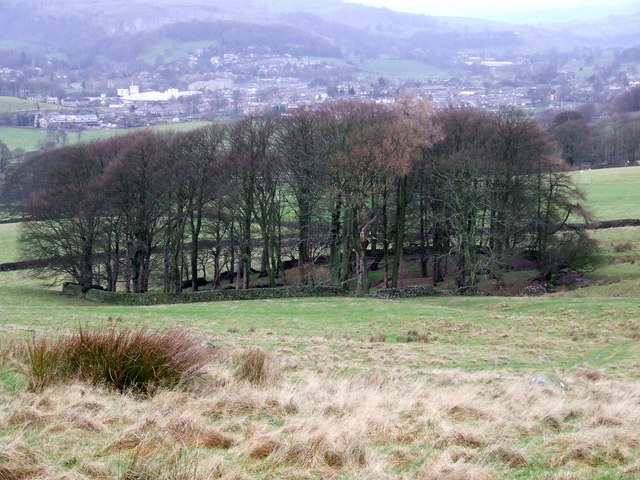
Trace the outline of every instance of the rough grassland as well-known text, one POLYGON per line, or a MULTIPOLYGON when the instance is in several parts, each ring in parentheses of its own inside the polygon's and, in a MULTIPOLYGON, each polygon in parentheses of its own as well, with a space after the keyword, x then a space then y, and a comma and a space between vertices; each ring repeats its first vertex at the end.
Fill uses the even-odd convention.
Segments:
MULTIPOLYGON (((542 297, 424 298, 391 301, 349 298, 272 300, 140 307, 106 306, 66 297, 21 272, 0 272, 0 479, 37 478, 48 479, 329 479, 634 479, 640 477, 640 243, 640 228, 620 228, 593 232, 603 246, 608 263, 589 276, 590 286, 542 297), (37 393, 28 391, 19 347, 25 338, 61 335, 81 325, 89 328, 145 325, 152 329, 181 325, 198 335, 214 354, 205 376, 184 390, 164 391, 152 397, 119 394, 81 384, 52 385, 37 393), (529 383, 534 374, 547 385, 529 383), (558 385, 556 377, 568 385, 566 391, 558 385)), ((15 260, 16 225, 0 225, 0 262, 15 260)))

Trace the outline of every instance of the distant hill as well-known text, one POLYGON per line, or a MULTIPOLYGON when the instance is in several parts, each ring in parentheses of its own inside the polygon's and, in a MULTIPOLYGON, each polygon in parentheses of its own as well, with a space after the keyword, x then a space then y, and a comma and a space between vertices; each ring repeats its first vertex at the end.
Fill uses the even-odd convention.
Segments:
POLYGON ((552 8, 547 10, 512 13, 497 14, 491 15, 495 19, 506 23, 519 24, 542 25, 548 26, 553 25, 579 24, 586 22, 597 22, 610 17, 634 16, 640 13, 640 3, 623 5, 609 5, 603 3, 602 5, 576 7, 570 8, 552 8))
MULTIPOLYGON (((566 20, 574 12, 576 21, 569 24, 540 26, 520 25, 468 18, 449 18, 403 13, 333 0, 272 0, 191 0, 186 3, 174 0, 96 0, 89 2, 82 0, 4 0, 0 5, 0 50, 40 49, 47 56, 57 51, 58 58, 85 69, 100 58, 118 62, 148 56, 159 42, 170 40, 182 42, 210 40, 230 53, 252 46, 268 47, 273 52, 338 58, 353 55, 372 58, 385 54, 397 58, 420 58, 426 52, 450 51, 493 52, 509 50, 513 52, 557 48, 561 50, 583 45, 594 46, 612 45, 629 47, 640 44, 637 26, 640 22, 640 12, 631 8, 611 8, 603 19, 604 10, 592 9, 590 15, 579 15, 578 9, 558 15, 555 19, 566 20)), ((551 16, 539 17, 548 22, 551 16)))

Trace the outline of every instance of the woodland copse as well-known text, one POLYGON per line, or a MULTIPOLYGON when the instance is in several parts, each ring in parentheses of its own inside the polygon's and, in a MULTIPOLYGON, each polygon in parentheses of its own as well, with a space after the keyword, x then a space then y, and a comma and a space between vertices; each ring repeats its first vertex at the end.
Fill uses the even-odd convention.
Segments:
POLYGON ((421 275, 436 285, 449 275, 458 286, 476 285, 480 275, 489 275, 499 288, 506 272, 524 263, 539 271, 539 279, 545 282, 566 271, 586 269, 593 263, 595 246, 580 227, 590 217, 581 204, 583 197, 569 175, 558 146, 536 120, 517 109, 503 108, 496 113, 469 107, 453 107, 435 110, 427 103, 406 96, 389 105, 353 101, 335 102, 280 115, 253 113, 231 123, 218 123, 188 132, 139 131, 114 138, 34 153, 9 170, 4 195, 20 208, 25 219, 21 231, 22 258, 44 260, 44 274, 65 274, 85 290, 94 287, 143 293, 156 283, 169 293, 188 287, 197 290, 207 275, 218 288, 222 279, 232 280, 237 288, 249 288, 251 272, 259 271, 275 287, 287 267, 297 269, 291 284, 331 283, 351 286, 359 295, 369 292, 368 270, 384 269, 382 285, 396 287, 403 274, 403 254, 408 251, 420 256, 421 275))

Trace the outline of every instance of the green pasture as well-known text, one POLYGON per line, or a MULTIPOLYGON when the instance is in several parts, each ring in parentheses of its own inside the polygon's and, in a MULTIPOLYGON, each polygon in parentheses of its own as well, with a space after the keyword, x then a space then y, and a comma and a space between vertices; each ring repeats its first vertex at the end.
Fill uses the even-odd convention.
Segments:
MULTIPOLYGON (((387 345, 404 344, 406 349, 425 355, 426 366, 473 369, 541 369, 540 355, 548 355, 555 361, 543 367, 570 368, 587 363, 595 367, 614 366, 617 373, 639 379, 640 373, 633 365, 640 352, 640 344, 632 337, 638 330, 637 298, 582 297, 564 294, 540 298, 506 297, 472 298, 425 298, 394 301, 348 298, 264 300, 138 307, 96 305, 87 301, 63 297, 58 287, 51 289, 41 281, 25 277, 25 272, 0 273, 0 329, 5 337, 27 337, 33 334, 48 335, 81 325, 104 327, 116 319, 126 325, 144 325, 154 329, 180 325, 194 328, 206 334, 219 335, 242 344, 258 343, 268 348, 282 342, 295 344, 298 351, 312 349, 316 338, 336 343, 336 348, 345 342, 367 342, 382 338, 387 345), (408 334, 412 331, 426 337, 429 344, 408 342, 408 334), (510 359, 503 363, 496 363, 497 355, 505 355, 510 359)), ((363 362, 343 351, 350 361, 363 362)))
POLYGON ((38 51, 42 48, 22 41, 8 40, 2 40, 0 43, 0 50, 14 50, 22 52, 22 51, 27 52, 31 52, 38 51))
POLYGON ((587 78, 595 74, 598 66, 581 60, 574 59, 568 62, 559 68, 562 72, 573 73, 578 77, 583 78, 587 78))
POLYGON ((14 97, 0 96, 0 113, 29 111, 46 110, 68 110, 68 107, 44 103, 45 102, 34 102, 14 97))
POLYGON ((584 170, 573 172, 574 180, 587 196, 586 205, 595 216, 595 220, 608 220, 640 218, 640 204, 637 200, 640 186, 640 167, 629 167, 593 170, 584 170))
POLYGON ((0 224, 0 263, 12 262, 18 260, 18 250, 17 245, 18 229, 19 223, 11 223, 9 224, 0 224))
POLYGON ((27 151, 31 151, 39 149, 40 142, 46 138, 46 131, 41 129, 31 128, 5 127, 0 127, 0 139, 11 149, 21 148, 27 151))
POLYGON ((328 57, 321 57, 307 56, 302 59, 315 63, 324 63, 330 65, 341 66, 345 66, 351 62, 347 59, 328 57))
MULTIPOLYGON (((33 128, 0 127, 0 139, 11 149, 21 148, 27 151, 39 150, 41 144, 46 138, 46 130, 33 128)), ((67 133, 67 140, 69 144, 81 142, 87 142, 95 140, 100 140, 123 134, 130 133, 134 129, 128 129, 116 128, 114 129, 92 129, 75 132, 71 131, 67 133)), ((187 131, 207 125, 206 121, 190 122, 165 124, 148 127, 162 131, 187 131)))

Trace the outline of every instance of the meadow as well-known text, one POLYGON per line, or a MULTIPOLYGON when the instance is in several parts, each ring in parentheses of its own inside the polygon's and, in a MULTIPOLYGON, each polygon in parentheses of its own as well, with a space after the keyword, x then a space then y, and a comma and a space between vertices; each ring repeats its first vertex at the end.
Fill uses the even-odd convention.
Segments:
POLYGON ((38 109, 43 110, 68 110, 68 107, 49 104, 42 102, 35 102, 21 99, 16 97, 0 96, 0 113, 30 111, 34 111, 38 109))
MULTIPOLYGON (((635 479, 640 475, 640 295, 640 227, 625 227, 591 232, 602 245, 604 264, 586 277, 583 288, 566 288, 542 297, 436 297, 393 300, 366 298, 289 299, 139 307, 107 306, 62 296, 58 287, 19 271, 0 273, 0 478, 87 479, 328 479, 635 479), (211 356, 198 381, 149 396, 114 391, 106 387, 75 381, 56 382, 40 390, 30 388, 23 347, 35 337, 52 339, 80 327, 91 330, 145 327, 152 331, 178 327, 194 335, 211 356), (247 367, 263 373, 258 382, 245 374, 247 367), (259 352, 263 363, 246 367, 259 352)), ((639 169, 589 171, 591 182, 584 184, 598 218, 639 218, 639 207, 624 209, 626 190, 639 169)), ((16 260, 17 224, 0 224, 0 263, 16 260)))
MULTIPOLYGON (((10 149, 21 148, 27 151, 31 151, 38 150, 47 137, 47 131, 43 129, 16 127, 0 127, 0 138, 10 149)), ((77 132, 69 132, 67 138, 67 142, 71 144, 96 140, 101 140, 115 136, 125 134, 135 129, 112 128, 110 129, 90 129, 77 132)), ((157 125, 148 128, 151 128, 163 131, 182 131, 199 128, 209 123, 205 121, 197 121, 199 122, 176 123, 157 125)))
POLYGON ((640 182, 640 166, 631 167, 577 171, 573 173, 574 179, 580 188, 585 192, 587 199, 586 205, 594 215, 596 220, 607 220, 640 218, 640 207, 633 200, 637 195, 640 182))

